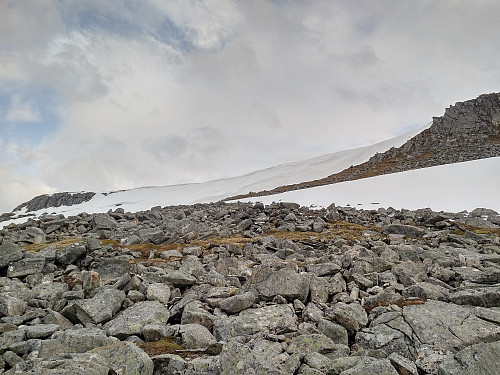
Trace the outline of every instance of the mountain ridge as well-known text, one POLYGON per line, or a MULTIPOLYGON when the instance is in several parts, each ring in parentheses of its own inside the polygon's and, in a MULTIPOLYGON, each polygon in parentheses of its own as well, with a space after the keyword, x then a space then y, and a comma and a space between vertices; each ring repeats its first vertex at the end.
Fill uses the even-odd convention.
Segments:
POLYGON ((81 205, 82 211, 97 209, 102 212, 122 206, 132 210, 148 209, 157 205, 171 205, 213 202, 223 200, 234 200, 268 195, 361 179, 387 174, 454 163, 500 156, 500 93, 482 94, 477 98, 457 103, 445 109, 444 116, 434 117, 432 122, 417 130, 373 145, 329 154, 298 162, 284 164, 235 177, 194 184, 173 185, 98 193, 89 192, 69 193, 59 193, 38 196, 18 206, 13 212, 0 215, 0 222, 23 216, 35 216, 34 212, 41 214, 44 209, 56 212, 66 212, 68 207, 76 207, 81 205))
POLYGON ((446 109, 444 115, 439 117, 433 117, 432 125, 410 139, 400 147, 393 147, 382 153, 377 153, 364 163, 354 165, 339 172, 320 179, 277 187, 271 190, 231 197, 227 200, 233 200, 282 193, 288 191, 366 178, 381 175, 441 165, 500 156, 500 93, 482 94, 478 98, 458 103, 446 109))

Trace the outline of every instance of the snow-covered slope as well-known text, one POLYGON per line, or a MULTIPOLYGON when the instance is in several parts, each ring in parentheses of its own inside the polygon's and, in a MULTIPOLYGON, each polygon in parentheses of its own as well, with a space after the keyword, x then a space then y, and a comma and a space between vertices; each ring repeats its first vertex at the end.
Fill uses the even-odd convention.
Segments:
POLYGON ((342 206, 350 206, 366 209, 375 209, 379 207, 386 207, 413 209, 429 207, 436 211, 458 212, 464 210, 471 211, 476 208, 481 207, 489 208, 500 212, 500 157, 496 157, 414 170, 364 179, 287 192, 274 195, 245 199, 244 201, 260 201, 266 204, 282 201, 295 202, 305 206, 314 206, 325 207, 333 203, 342 206))
MULTIPOLYGON (((50 213, 61 213, 66 216, 78 214, 82 212, 92 213, 103 212, 120 207, 127 211, 133 212, 150 209, 155 206, 162 206, 214 202, 228 197, 255 191, 268 190, 279 186, 307 181, 325 177, 331 174, 339 172, 351 166, 365 162, 377 152, 383 152, 393 147, 399 147, 432 124, 430 123, 421 128, 400 136, 370 146, 338 152, 298 162, 284 164, 236 177, 199 183, 154 187, 139 188, 111 193, 107 192, 96 194, 90 201, 76 205, 45 209, 28 213, 37 216, 45 212, 50 213)), ((22 210, 17 214, 24 215, 26 211, 22 210)), ((5 225, 14 221, 10 220, 1 224, 5 225)))

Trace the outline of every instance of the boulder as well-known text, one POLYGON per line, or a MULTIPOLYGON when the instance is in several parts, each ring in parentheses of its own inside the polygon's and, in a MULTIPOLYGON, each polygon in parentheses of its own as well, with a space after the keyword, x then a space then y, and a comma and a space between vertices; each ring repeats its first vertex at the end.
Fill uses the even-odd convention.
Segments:
POLYGON ((247 292, 235 295, 224 299, 219 302, 219 307, 226 312, 230 314, 235 314, 240 312, 252 306, 256 298, 253 292, 247 292))
POLYGON ((83 353, 95 348, 111 344, 115 342, 115 339, 107 336, 101 329, 95 328, 76 328, 63 331, 58 331, 53 334, 52 338, 58 341, 67 348, 69 352, 76 352, 83 353))
POLYGON ((179 331, 181 338, 182 346, 186 349, 195 349, 206 348, 216 343, 217 341, 207 328, 201 325, 197 324, 185 324, 180 326, 179 331))
POLYGON ((148 324, 166 324, 170 315, 166 307, 158 301, 141 301, 124 310, 113 319, 106 323, 103 327, 103 329, 108 335, 116 337, 122 340, 132 335, 141 335, 143 327, 148 324))
POLYGON ((341 302, 334 304, 330 309, 327 310, 327 315, 339 324, 343 326, 351 334, 357 332, 360 328, 365 326, 368 322, 368 318, 365 310, 358 303, 354 303, 348 304, 341 302))
POLYGON ((482 343, 468 347, 455 354, 448 357, 440 364, 438 372, 439 375, 493 375, 498 374, 498 370, 500 367, 500 340, 492 343, 482 343))
POLYGON ((231 316, 225 319, 220 319, 214 322, 213 332, 215 337, 219 340, 229 340, 231 337, 252 335, 258 332, 281 333, 295 331, 297 328, 297 318, 292 308, 287 305, 272 305, 256 309, 248 309, 241 312, 236 316, 231 316))
POLYGON ((267 278, 267 279, 256 285, 259 295, 267 299, 274 297, 279 295, 290 300, 298 299, 304 302, 306 300, 309 293, 309 276, 305 273, 298 273, 290 269, 283 269, 272 273, 267 278))
POLYGON ((105 363, 118 375, 153 375, 154 366, 152 361, 148 355, 134 344, 129 342, 115 342, 115 343, 93 349, 91 353, 97 354, 105 359, 105 363))
POLYGON ((414 238, 422 237, 426 234, 425 230, 411 225, 395 224, 391 224, 384 228, 384 232, 387 234, 393 234, 402 235, 408 237, 416 237, 414 238))
POLYGON ((23 252, 19 246, 9 241, 4 241, 0 245, 0 268, 8 266, 11 262, 15 262, 23 258, 23 252))

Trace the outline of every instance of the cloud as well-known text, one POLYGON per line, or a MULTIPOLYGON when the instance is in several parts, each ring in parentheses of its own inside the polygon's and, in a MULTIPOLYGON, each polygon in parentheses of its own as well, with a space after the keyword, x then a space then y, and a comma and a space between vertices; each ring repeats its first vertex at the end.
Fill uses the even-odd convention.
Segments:
POLYGON ((500 3, 493 1, 400 2, 388 1, 271 1, 191 0, 142 2, 91 0, 84 2, 46 0, 0 3, 0 125, 4 142, 0 165, 6 178, 20 182, 26 172, 37 185, 62 190, 104 190, 205 180, 240 174, 278 164, 381 141, 417 127, 442 114, 447 105, 499 89, 500 72, 495 64, 500 55, 491 36, 500 34, 500 26, 495 17, 500 11, 500 3), (15 121, 24 119, 23 133, 15 121), (9 146, 16 154, 4 152, 9 146))
POLYGON ((37 195, 55 192, 54 188, 49 186, 43 181, 39 179, 34 179, 34 180, 18 174, 12 169, 0 166, 0 180, 3 182, 0 185, 0 214, 4 212, 9 212, 22 203, 37 195))
POLYGON ((23 101, 19 95, 14 95, 11 100, 10 107, 6 113, 5 120, 12 122, 37 122, 41 120, 41 115, 35 108, 33 103, 29 101, 23 101))

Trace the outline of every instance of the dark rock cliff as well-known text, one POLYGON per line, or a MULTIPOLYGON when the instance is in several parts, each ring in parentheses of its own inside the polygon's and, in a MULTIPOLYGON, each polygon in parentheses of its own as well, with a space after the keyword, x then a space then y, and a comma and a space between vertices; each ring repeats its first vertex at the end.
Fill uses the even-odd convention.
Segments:
POLYGON ((35 211, 51 207, 69 206, 78 204, 89 201, 96 194, 93 192, 87 192, 75 193, 64 192, 60 193, 56 193, 49 195, 42 195, 35 197, 29 201, 24 203, 16 208, 15 211, 17 211, 25 207, 26 207, 28 212, 35 211))

